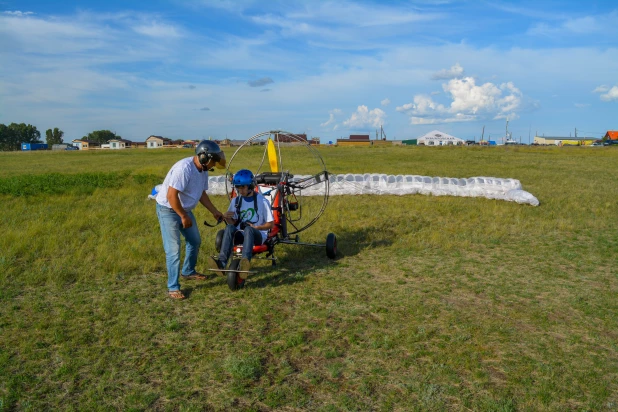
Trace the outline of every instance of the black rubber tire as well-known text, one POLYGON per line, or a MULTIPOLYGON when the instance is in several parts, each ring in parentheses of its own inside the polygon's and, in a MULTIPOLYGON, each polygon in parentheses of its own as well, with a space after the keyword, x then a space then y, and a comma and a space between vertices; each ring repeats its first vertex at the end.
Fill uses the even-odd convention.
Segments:
POLYGON ((337 254, 337 241, 336 236, 334 233, 330 233, 327 235, 326 242, 326 251, 327 257, 331 259, 335 259, 337 254))
POLYGON ((224 230, 219 230, 216 235, 215 242, 215 248, 217 252, 220 252, 221 248, 222 240, 223 240, 224 230))
POLYGON ((234 271, 239 269, 240 259, 233 259, 230 264, 228 270, 231 270, 231 272, 227 272, 227 283, 230 290, 235 291, 239 289, 244 286, 244 282, 240 284, 240 279, 237 272, 234 271))

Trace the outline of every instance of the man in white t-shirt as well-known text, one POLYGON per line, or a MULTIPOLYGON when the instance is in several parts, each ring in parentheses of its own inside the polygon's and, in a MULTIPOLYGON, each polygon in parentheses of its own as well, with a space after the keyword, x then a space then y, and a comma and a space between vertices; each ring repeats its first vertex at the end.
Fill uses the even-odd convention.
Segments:
POLYGON ((195 155, 181 160, 172 166, 155 198, 157 215, 160 225, 165 253, 168 276, 167 286, 169 296, 174 299, 184 299, 184 295, 180 290, 179 278, 181 233, 186 240, 186 250, 184 262, 182 268, 182 278, 186 280, 203 280, 207 278, 195 270, 201 240, 199 230, 192 210, 200 203, 210 211, 217 220, 222 219, 223 215, 212 203, 206 192, 208 188, 208 171, 212 171, 215 166, 225 168, 225 155, 215 142, 204 140, 197 145, 195 155))
MULTIPOLYGON (((231 255, 235 236, 242 236, 243 249, 239 267, 239 276, 243 281, 247 276, 247 272, 251 267, 252 250, 255 245, 263 244, 268 235, 268 231, 274 227, 274 219, 270 204, 256 188, 254 176, 250 170, 243 169, 234 174, 232 181, 238 196, 232 199, 227 211, 223 216, 227 224, 224 233, 218 259, 209 257, 209 269, 215 271, 225 268, 231 255)), ((223 271, 218 273, 223 275, 223 271)))

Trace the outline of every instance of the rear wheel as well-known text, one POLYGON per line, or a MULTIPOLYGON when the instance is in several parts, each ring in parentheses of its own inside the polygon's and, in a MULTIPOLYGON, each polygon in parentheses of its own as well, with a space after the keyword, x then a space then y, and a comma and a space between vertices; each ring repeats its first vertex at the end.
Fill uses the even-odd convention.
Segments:
POLYGON ((222 240, 223 240, 224 230, 219 230, 216 235, 215 242, 215 248, 217 252, 220 252, 221 248, 222 240))
POLYGON ((337 250, 337 243, 336 236, 334 233, 330 233, 327 235, 326 242, 326 251, 327 257, 331 259, 335 259, 336 258, 337 250))
POLYGON ((241 279, 237 272, 235 272, 239 269, 240 259, 233 259, 228 269, 232 271, 227 272, 227 282, 229 289, 233 291, 243 288, 246 280, 241 279))

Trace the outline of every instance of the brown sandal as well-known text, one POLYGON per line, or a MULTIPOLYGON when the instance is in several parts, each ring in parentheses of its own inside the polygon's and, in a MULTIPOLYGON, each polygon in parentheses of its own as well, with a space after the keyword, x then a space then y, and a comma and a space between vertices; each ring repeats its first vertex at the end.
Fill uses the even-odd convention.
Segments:
POLYGON ((168 296, 173 299, 177 299, 180 300, 185 299, 185 295, 179 290, 175 290, 177 291, 168 291, 168 296))

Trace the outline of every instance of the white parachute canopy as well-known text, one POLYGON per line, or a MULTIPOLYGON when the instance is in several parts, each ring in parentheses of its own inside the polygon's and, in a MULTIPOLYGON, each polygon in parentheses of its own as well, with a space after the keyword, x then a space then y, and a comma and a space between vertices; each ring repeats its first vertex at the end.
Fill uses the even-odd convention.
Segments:
MULTIPOLYGON (((485 177, 458 178, 434 177, 414 175, 358 174, 329 174, 329 195, 408 195, 417 194, 441 196, 483 197, 485 198, 512 201, 522 204, 539 205, 538 199, 530 193, 523 190, 519 180, 507 178, 485 177)), ((214 195, 226 195, 230 190, 225 176, 210 176, 208 193, 214 195)), ((309 187, 298 194, 305 196, 317 196, 324 195, 324 182, 309 187)), ((307 176, 296 175, 294 179, 302 180, 311 177, 307 176)))

